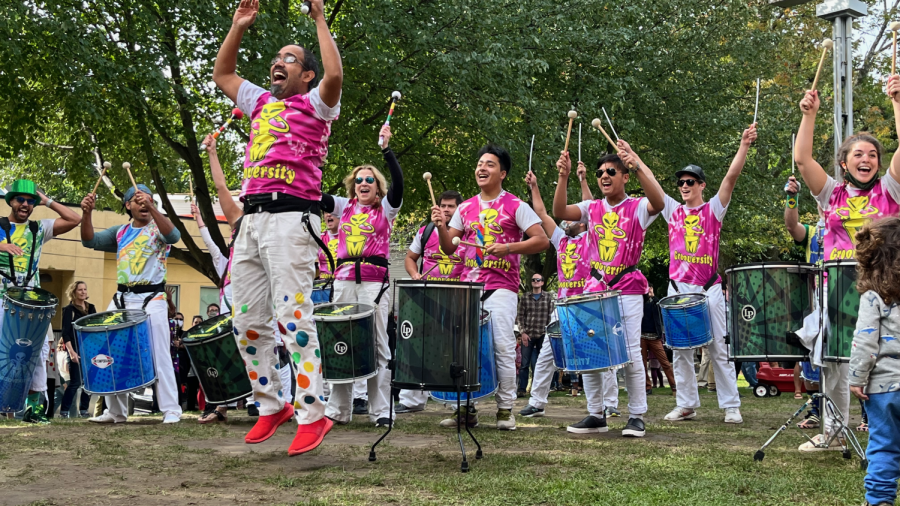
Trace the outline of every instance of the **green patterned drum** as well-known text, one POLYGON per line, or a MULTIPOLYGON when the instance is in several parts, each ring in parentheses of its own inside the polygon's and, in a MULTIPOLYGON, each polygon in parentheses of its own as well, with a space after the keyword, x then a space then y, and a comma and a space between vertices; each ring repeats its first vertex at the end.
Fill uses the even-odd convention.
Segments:
POLYGON ((412 280, 399 280, 394 283, 397 289, 396 308, 398 320, 396 351, 396 367, 392 384, 395 388, 447 392, 476 392, 481 388, 479 373, 481 362, 479 357, 480 345, 480 324, 481 298, 484 286, 480 283, 454 282, 427 282, 412 280), (453 371, 458 371, 460 375, 458 381, 453 378, 453 371))
POLYGON ((855 331, 858 316, 860 301, 860 295, 856 289, 857 274, 856 270, 857 262, 853 260, 833 260, 823 264, 827 297, 827 320, 825 324, 825 340, 823 348, 823 360, 830 362, 849 362, 853 335, 855 331))
POLYGON ((794 332, 803 327, 803 319, 811 313, 813 307, 816 272, 813 264, 781 262, 762 262, 735 266, 726 271, 730 293, 731 321, 729 331, 731 338, 731 358, 740 361, 803 361, 808 354, 808 350, 802 346, 794 332))
POLYGON ((231 402, 251 396, 252 388, 244 362, 238 349, 232 326, 232 315, 229 313, 206 320, 186 332, 183 337, 183 343, 191 361, 191 366, 202 388, 206 401, 212 404, 221 404, 231 402))
POLYGON ((375 376, 377 372, 376 347, 376 335, 374 313, 375 307, 369 304, 347 303, 333 303, 316 305, 313 316, 315 321, 322 355, 322 371, 324 380, 337 384, 350 383, 375 376))

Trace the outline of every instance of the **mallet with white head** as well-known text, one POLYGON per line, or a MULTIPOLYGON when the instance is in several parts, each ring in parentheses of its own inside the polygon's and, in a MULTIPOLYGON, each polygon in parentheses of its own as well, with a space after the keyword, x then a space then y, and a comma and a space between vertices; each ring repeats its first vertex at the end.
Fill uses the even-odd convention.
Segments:
MULTIPOLYGON (((401 93, 398 91, 393 91, 391 98, 391 102, 388 116, 384 124, 386 126, 390 125, 390 122, 394 112, 395 105, 401 98, 401 93)), ((378 146, 382 148, 384 141, 384 136, 379 136, 378 146)))
POLYGON ((427 183, 429 190, 433 206, 437 206, 436 201, 434 196, 433 189, 431 183, 432 175, 430 172, 426 172, 424 173, 423 174, 423 178, 427 183))
POLYGON ((570 139, 574 118, 575 120, 578 116, 578 112, 574 110, 570 110, 567 115, 568 115, 569 121, 564 151, 568 151, 568 147, 570 139))
POLYGON ((812 87, 810 91, 815 91, 826 56, 829 50, 833 48, 834 42, 830 39, 825 39, 822 43, 823 48, 822 53, 815 78, 812 87))
POLYGON ((137 193, 138 189, 136 183, 130 170, 131 166, 132 165, 128 162, 123 162, 122 166, 126 171, 135 190, 137 193))
POLYGON ((300 9, 302 14, 307 15, 309 14, 311 7, 311 2, 307 0, 302 3, 300 9))
POLYGON ((112 164, 108 161, 103 163, 103 167, 99 176, 91 193, 96 196, 97 189, 101 181, 112 164))
MULTIPOLYGON (((598 118, 594 118, 591 123, 593 127, 599 130, 613 147, 618 155, 621 152, 617 145, 603 128, 601 120, 598 118)), ((629 163, 627 168, 631 169, 632 167, 629 163)))
POLYGON ((482 249, 486 249, 485 247, 477 244, 465 241, 461 241, 459 237, 455 237, 452 239, 452 243, 456 246, 460 245, 460 244, 464 245, 478 248, 482 249))

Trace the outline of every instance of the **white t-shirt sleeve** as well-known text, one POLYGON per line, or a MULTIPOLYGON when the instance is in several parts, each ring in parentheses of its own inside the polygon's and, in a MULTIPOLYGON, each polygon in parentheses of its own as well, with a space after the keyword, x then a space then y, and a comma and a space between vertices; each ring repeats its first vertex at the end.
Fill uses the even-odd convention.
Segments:
POLYGON ((516 222, 519 228, 524 232, 536 224, 541 225, 542 223, 541 219, 540 219, 532 208, 523 202, 518 207, 516 213, 516 222))
POLYGON ((223 275, 227 266, 228 260, 214 242, 211 237, 208 227, 205 226, 200 228, 200 233, 202 238, 213 261, 216 271, 219 276, 223 275))
POLYGON ((581 217, 579 221, 586 224, 589 222, 589 212, 590 206, 593 201, 589 200, 580 202, 576 205, 581 212, 581 217))
POLYGON ((252 117, 252 114, 256 107, 257 102, 260 96, 266 92, 266 90, 250 82, 245 80, 239 88, 237 99, 237 106, 248 118, 252 117))
MULTIPOLYGON (((464 207, 460 205, 455 212, 448 225, 448 229, 449 228, 455 229, 459 231, 464 231, 464 225, 461 217, 460 210, 464 207)), ((462 205, 467 205, 466 203, 462 205)))
POLYGON ((349 202, 348 198, 336 196, 333 196, 334 204, 334 209, 330 214, 336 215, 339 219, 349 202))
MULTIPOLYGON (((421 246, 422 232, 421 228, 416 234, 412 242, 409 247, 409 251, 417 255, 422 255, 423 251, 421 246)), ((434 230, 433 233, 437 233, 437 230, 434 230)))
POLYGON ((723 222, 725 215, 727 212, 728 206, 723 206, 718 194, 717 194, 710 200, 709 204, 714 214, 719 222, 723 222))
POLYGON ((900 203, 900 182, 896 181, 891 175, 889 170, 882 178, 882 184, 888 193, 896 203, 900 203))
POLYGON ((340 99, 334 107, 330 107, 323 102, 320 96, 320 91, 318 85, 309 92, 308 97, 319 118, 325 121, 333 121, 339 116, 340 110, 340 99))
POLYGON ((394 208, 390 203, 387 197, 383 197, 381 204, 385 211, 385 215, 388 221, 392 221, 396 218, 399 213, 402 203, 401 201, 401 206, 394 208))
POLYGON ((42 244, 45 243, 54 238, 54 233, 53 229, 56 219, 42 219, 41 222, 41 228, 43 229, 43 233, 42 244))
POLYGON ((638 208, 636 213, 641 227, 645 230, 653 223, 658 215, 651 215, 649 211, 649 200, 645 197, 641 197, 638 208))
POLYGON ((553 234, 550 238, 550 242, 557 251, 559 251, 559 246, 561 241, 566 235, 562 228, 557 226, 554 230, 553 234))
POLYGON ((827 176, 826 182, 821 192, 816 197, 817 201, 824 211, 829 211, 829 201, 837 185, 837 181, 831 176, 827 176))
POLYGON ((661 213, 664 219, 667 223, 671 221, 671 217, 675 211, 681 204, 679 203, 673 198, 666 194, 664 196, 664 207, 661 213))

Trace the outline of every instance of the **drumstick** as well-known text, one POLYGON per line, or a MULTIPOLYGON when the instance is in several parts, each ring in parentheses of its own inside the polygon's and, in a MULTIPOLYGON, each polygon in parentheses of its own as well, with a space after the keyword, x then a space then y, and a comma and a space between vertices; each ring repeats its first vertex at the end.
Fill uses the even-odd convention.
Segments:
POLYGON ((574 119, 578 117, 577 111, 571 109, 568 113, 569 122, 568 127, 564 151, 568 151, 568 147, 574 119))
POLYGON ((834 42, 830 39, 825 39, 822 43, 823 50, 818 67, 817 71, 812 87, 810 91, 816 91, 817 85, 824 62, 825 57, 829 49, 833 48, 834 42))
POLYGON ((138 191, 136 183, 130 170, 131 164, 128 162, 124 162, 122 166, 126 170, 134 188, 136 192, 138 191))
MULTIPOLYGON (((385 126, 389 126, 393 115, 396 103, 401 99, 401 94, 399 91, 395 91, 392 93, 389 111, 387 118, 384 124, 385 126)), ((384 137, 379 135, 378 146, 381 147, 384 142, 384 137)))
MULTIPOLYGON (((579 123, 578 150, 578 161, 580 164, 581 160, 581 151, 582 129, 582 125, 583 124, 579 123)), ((583 181, 583 175, 579 174, 579 181, 583 181)))
POLYGON ((893 44, 892 65, 891 75, 896 74, 897 46, 897 32, 900 31, 900 22, 892 22, 890 25, 890 29, 893 33, 893 44))
POLYGON ((486 249, 486 247, 473 243, 465 241, 460 240, 457 236, 452 239, 452 243, 457 246, 461 244, 464 245, 478 248, 482 249, 486 249))
POLYGON ((434 265, 426 271, 421 274, 422 279, 423 278, 429 273, 437 267, 438 267, 439 264, 435 263, 437 264, 434 265))
POLYGON ((601 107, 601 108, 612 131, 617 141, 619 140, 619 136, 618 136, 612 123, 606 111, 605 112, 605 107, 601 107))
POLYGON ((193 203, 194 201, 193 185, 192 180, 192 176, 189 172, 189 184, 190 198, 190 202, 193 203))
POLYGON ((110 162, 107 161, 103 163, 103 168, 101 171, 100 176, 99 176, 91 193, 95 195, 96 197, 96 192, 98 187, 106 172, 111 166, 110 162))
MULTIPOLYGON (((532 172, 532 167, 533 149, 534 145, 535 135, 532 136, 531 144, 528 161, 529 166, 528 169, 528 173, 532 172)), ((529 183, 529 189, 531 189, 531 185, 529 183)), ((571 127, 571 122, 570 125, 571 127)))
POLYGON ((760 86, 760 78, 757 79, 756 88, 756 96, 753 125, 757 123, 758 106, 759 102, 760 86))
POLYGON ((592 119, 592 126, 599 130, 613 147, 615 149, 616 153, 620 153, 620 151, 616 144, 602 127, 602 121, 598 118, 592 119))
POLYGON ((430 172, 425 172, 423 175, 423 179, 427 182, 433 206, 437 206, 435 199, 432 186, 431 184, 431 180, 432 176, 430 172))

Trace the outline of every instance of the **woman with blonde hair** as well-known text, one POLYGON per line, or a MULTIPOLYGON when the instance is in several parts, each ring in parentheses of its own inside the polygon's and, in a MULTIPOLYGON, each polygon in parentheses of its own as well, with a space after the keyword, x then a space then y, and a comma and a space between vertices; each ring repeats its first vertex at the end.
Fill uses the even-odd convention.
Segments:
MULTIPOLYGON (((384 141, 382 153, 390 171, 391 183, 389 187, 380 171, 372 165, 364 165, 354 168, 344 181, 349 198, 322 195, 322 210, 340 217, 337 257, 334 279, 334 301, 344 303, 366 303, 376 307, 375 317, 377 346, 377 374, 368 380, 368 398, 370 419, 379 427, 392 424, 389 408, 390 374, 387 368, 390 352, 388 348, 387 323, 391 302, 390 297, 388 271, 389 242, 394 221, 400 210, 403 194, 403 173, 394 153, 387 147, 391 137, 390 127, 385 125, 381 131, 384 141)), ((352 384, 332 385, 325 415, 338 424, 348 424, 352 415, 352 384)))
MULTIPOLYGON (((88 296, 87 284, 83 281, 74 281, 67 289, 65 293, 70 302, 63 310, 63 322, 62 326, 63 338, 68 353, 67 366, 70 376, 70 380, 67 385, 61 403, 61 409, 60 414, 62 418, 68 418, 71 406, 77 391, 82 385, 79 350, 73 326, 73 322, 85 316, 96 313, 94 305, 87 302, 88 296)), ((79 413, 81 417, 87 417, 90 396, 82 390, 79 407, 79 413)))

